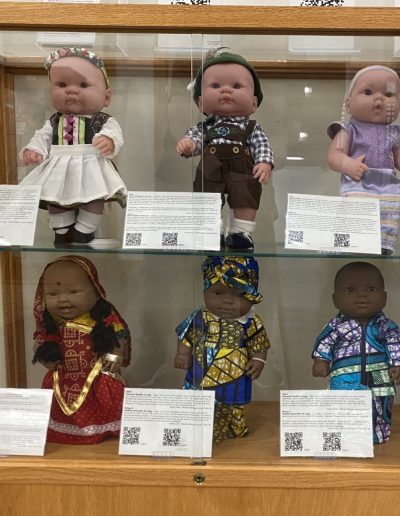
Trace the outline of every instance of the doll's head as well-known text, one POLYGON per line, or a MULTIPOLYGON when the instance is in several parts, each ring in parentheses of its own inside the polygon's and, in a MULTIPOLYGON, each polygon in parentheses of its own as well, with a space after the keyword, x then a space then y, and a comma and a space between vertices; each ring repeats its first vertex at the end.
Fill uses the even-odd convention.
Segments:
POLYGON ((204 280, 204 298, 207 309, 215 315, 224 319, 236 319, 241 317, 248 313, 253 304, 259 303, 262 299, 262 295, 258 291, 258 264, 254 258, 213 256, 207 258, 202 265, 204 280))
POLYGON ((389 124, 393 122, 398 116, 400 109, 400 79, 396 72, 390 68, 379 65, 374 65, 359 70, 351 82, 345 104, 347 112, 354 118, 360 121, 372 123, 389 124))
POLYGON ((251 64, 241 56, 227 52, 224 52, 206 59, 197 73, 194 86, 193 98, 201 111, 207 115, 213 114, 221 116, 248 116, 255 112, 263 98, 261 87, 257 74, 251 64))
POLYGON ((85 115, 95 114, 110 104, 111 96, 108 77, 102 59, 89 50, 79 47, 67 47, 53 51, 46 60, 45 67, 49 72, 51 98, 53 107, 62 114, 85 115))
MULTIPOLYGON (((106 300, 106 294, 99 281, 97 271, 93 263, 85 257, 74 255, 67 255, 57 259, 46 266, 40 278, 36 291, 34 306, 34 315, 36 323, 34 338, 37 348, 33 361, 51 362, 63 359, 59 349, 60 335, 58 329, 59 325, 66 324, 76 318, 88 314, 87 321, 93 320, 92 325, 91 337, 94 343, 94 352, 100 356, 112 351, 115 347, 119 347, 119 338, 127 338, 130 343, 129 332, 126 324, 114 306, 106 300)), ((129 362, 128 354, 124 359, 125 363, 129 362)), ((126 348, 129 352, 130 345, 126 348)))
POLYGON ((382 310, 386 303, 387 295, 385 291, 384 279, 379 269, 370 263, 364 262, 352 262, 342 267, 335 275, 333 300, 334 304, 342 314, 347 315, 356 319, 362 324, 367 323, 370 318, 374 316, 382 310))

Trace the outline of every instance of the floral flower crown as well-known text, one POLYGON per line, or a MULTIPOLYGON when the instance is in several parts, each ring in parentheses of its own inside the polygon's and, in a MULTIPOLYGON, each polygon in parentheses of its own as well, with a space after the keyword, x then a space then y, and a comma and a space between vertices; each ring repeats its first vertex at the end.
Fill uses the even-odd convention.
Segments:
POLYGON ((49 72, 51 67, 54 62, 62 58, 67 57, 79 57, 88 60, 92 64, 98 68, 99 68, 103 75, 106 83, 107 88, 109 88, 110 84, 108 76, 102 58, 98 56, 93 52, 85 48, 81 47, 65 47, 58 49, 54 49, 46 59, 44 65, 45 69, 49 72))

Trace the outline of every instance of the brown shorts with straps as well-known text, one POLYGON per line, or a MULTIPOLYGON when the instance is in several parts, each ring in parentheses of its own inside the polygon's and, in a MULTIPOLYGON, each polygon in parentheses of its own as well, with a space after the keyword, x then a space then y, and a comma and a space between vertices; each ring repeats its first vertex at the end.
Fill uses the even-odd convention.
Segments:
POLYGON ((231 209, 240 208, 251 208, 257 210, 260 202, 262 187, 258 180, 254 178, 252 173, 254 165, 250 152, 247 146, 231 144, 219 144, 215 145, 211 144, 205 148, 202 158, 197 168, 194 184, 194 192, 220 193, 222 198, 222 205, 225 201, 225 195, 227 195, 227 202, 231 209))

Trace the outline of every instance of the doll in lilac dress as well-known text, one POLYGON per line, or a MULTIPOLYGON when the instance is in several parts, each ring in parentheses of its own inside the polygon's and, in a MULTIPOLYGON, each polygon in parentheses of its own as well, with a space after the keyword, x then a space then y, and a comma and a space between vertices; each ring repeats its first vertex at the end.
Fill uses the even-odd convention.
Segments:
POLYGON ((400 384, 400 331, 396 323, 387 317, 382 311, 386 303, 386 295, 383 277, 378 268, 366 262, 352 262, 342 267, 335 276, 333 301, 339 312, 325 327, 316 339, 312 355, 314 362, 312 371, 314 377, 326 377, 330 375, 330 388, 334 390, 357 390, 370 389, 372 393, 373 435, 374 443, 382 443, 390 438, 391 416, 396 384, 400 384))
POLYGON ((361 69, 352 80, 345 103, 346 111, 351 115, 348 122, 331 124, 328 129, 328 134, 332 139, 328 152, 328 164, 333 170, 341 173, 340 195, 351 197, 378 198, 380 205, 381 231, 381 242, 382 254, 387 255, 393 253, 398 232, 400 216, 400 182, 396 175, 396 171, 400 166, 400 126, 391 124, 399 115, 400 105, 400 80, 396 72, 390 68, 378 64, 361 69))

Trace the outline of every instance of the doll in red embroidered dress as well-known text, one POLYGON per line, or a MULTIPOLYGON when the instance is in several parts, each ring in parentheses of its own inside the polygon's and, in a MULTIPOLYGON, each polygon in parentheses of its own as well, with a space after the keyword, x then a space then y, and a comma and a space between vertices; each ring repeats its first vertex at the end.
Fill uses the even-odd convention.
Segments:
POLYGON ((119 435, 124 391, 124 384, 119 368, 129 366, 131 349, 129 329, 115 307, 105 299, 105 291, 99 282, 97 272, 92 262, 78 255, 60 257, 46 266, 39 280, 34 303, 34 315, 36 323, 34 363, 38 361, 48 369, 42 384, 43 388, 53 389, 54 392, 47 441, 71 444, 88 444, 100 442, 107 437, 119 435))
POLYGON ((95 232, 101 221, 105 202, 118 201, 123 207, 126 202, 127 190, 111 159, 117 155, 123 144, 123 137, 121 129, 116 119, 103 112, 103 108, 109 106, 111 99, 108 77, 102 59, 93 52, 81 47, 67 47, 52 51, 45 63, 45 67, 49 74, 51 103, 56 111, 34 135, 30 141, 19 154, 24 165, 37 165, 23 180, 20 184, 29 185, 42 185, 40 207, 48 210, 50 227, 55 231, 55 246, 61 246, 72 243, 90 243, 95 237, 95 232))

